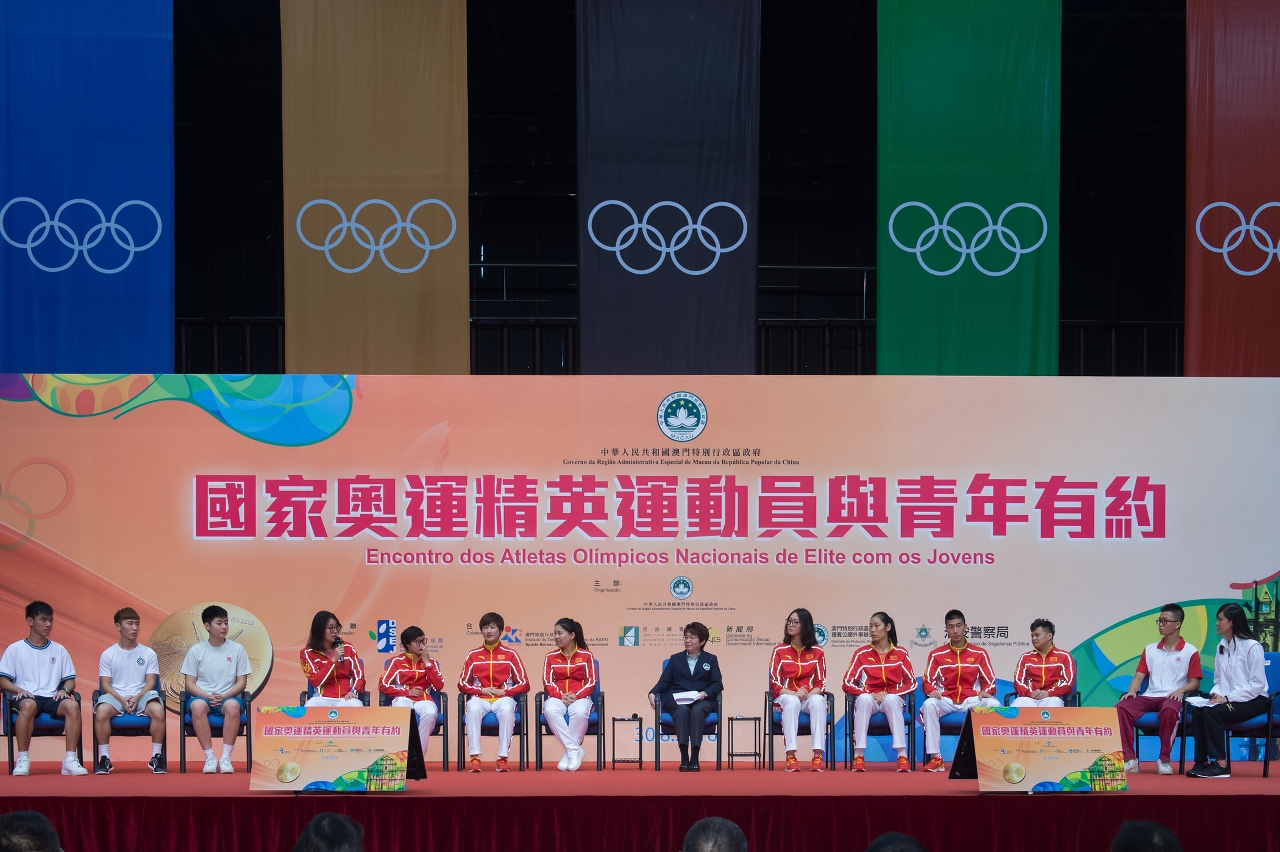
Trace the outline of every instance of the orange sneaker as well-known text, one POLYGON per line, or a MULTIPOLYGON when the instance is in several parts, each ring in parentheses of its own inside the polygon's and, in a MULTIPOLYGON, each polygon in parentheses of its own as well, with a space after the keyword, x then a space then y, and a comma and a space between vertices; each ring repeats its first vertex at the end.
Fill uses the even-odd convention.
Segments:
POLYGON ((856 772, 866 772, 866 763, 863 756, 859 755, 854 757, 851 771, 856 772))
POLYGON ((501 773, 510 771, 508 764, 508 757, 498 757, 496 763, 496 771, 501 773))
POLYGON ((785 766, 785 772, 794 772, 798 771, 798 759, 794 753, 789 753, 786 755, 785 766))
POLYGON ((815 753, 812 758, 811 765, 811 772, 824 772, 826 768, 824 757, 821 753, 815 753))
POLYGON ((477 755, 472 755, 469 760, 467 767, 468 772, 477 773, 482 771, 481 757, 477 755))
POLYGON ((896 771, 902 773, 911 772, 908 757, 903 755, 897 758, 896 771))
POLYGON ((924 767, 924 771, 929 772, 942 772, 946 771, 945 764, 939 755, 933 755, 924 767))

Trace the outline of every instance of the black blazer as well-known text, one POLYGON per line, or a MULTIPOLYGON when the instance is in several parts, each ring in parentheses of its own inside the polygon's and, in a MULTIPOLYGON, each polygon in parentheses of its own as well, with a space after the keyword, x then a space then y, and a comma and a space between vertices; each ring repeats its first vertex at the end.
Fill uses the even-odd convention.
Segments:
POLYGON ((698 656, 694 671, 690 674, 686 653, 682 651, 670 657, 660 679, 650 693, 660 696, 660 701, 666 701, 673 693, 690 691, 704 692, 710 700, 724 690, 717 657, 703 650, 698 656))

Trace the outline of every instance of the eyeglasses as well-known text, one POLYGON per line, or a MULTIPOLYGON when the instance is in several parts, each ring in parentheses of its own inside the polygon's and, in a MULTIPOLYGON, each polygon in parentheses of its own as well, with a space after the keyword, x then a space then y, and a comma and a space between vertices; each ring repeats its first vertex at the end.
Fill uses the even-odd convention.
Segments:
POLYGON ((797 619, 788 619, 786 622, 787 625, 799 625, 800 621, 797 619))
POLYGON ((1181 621, 1162 618, 1157 618, 1156 623, 1160 626, 1164 626, 1170 624, 1176 624, 1181 623, 1181 621))

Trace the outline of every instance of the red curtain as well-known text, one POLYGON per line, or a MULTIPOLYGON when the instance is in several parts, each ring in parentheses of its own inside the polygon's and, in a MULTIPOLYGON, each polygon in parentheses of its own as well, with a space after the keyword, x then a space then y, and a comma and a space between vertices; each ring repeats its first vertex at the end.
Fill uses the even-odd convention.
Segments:
MULTIPOLYGON (((1280 825, 1275 818, 1277 797, 1264 795, 1217 797, 1079 794, 1045 795, 810 797, 716 797, 717 776, 704 774, 700 779, 673 778, 671 797, 425 797, 369 796, 148 798, 144 797, 3 797, 0 810, 34 809, 51 816, 67 852, 287 852, 308 820, 321 811, 345 812, 364 825, 369 852, 514 852, 533 849, 566 852, 678 852, 689 825, 707 815, 725 816, 743 827, 751 852, 859 852, 876 836, 890 830, 909 832, 935 852, 1088 852, 1106 849, 1124 819, 1155 819, 1175 830, 1187 850, 1277 849, 1280 845, 1280 825)), ((548 791, 554 793, 556 776, 547 776, 548 791)))
POLYGON ((1276 155, 1280 133, 1280 3, 1275 0, 1187 0, 1188 63, 1187 119, 1186 376, 1280 376, 1280 158, 1276 155))

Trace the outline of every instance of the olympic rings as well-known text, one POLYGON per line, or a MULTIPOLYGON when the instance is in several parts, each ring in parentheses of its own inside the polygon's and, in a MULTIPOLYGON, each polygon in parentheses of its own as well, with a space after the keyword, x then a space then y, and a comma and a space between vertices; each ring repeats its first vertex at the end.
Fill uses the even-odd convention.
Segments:
POLYGON ((45 206, 31 197, 15 197, 0 208, 0 235, 12 246, 26 250, 31 261, 38 269, 48 272, 60 272, 72 266, 82 251, 89 266, 102 274, 115 274, 127 268, 137 252, 144 251, 156 244, 162 232, 162 222, 159 213, 152 205, 140 200, 127 201, 119 205, 108 220, 99 206, 89 200, 80 198, 70 200, 62 204, 51 219, 45 206), (8 235, 4 227, 4 219, 10 207, 19 202, 26 202, 37 207, 45 219, 31 230, 25 242, 18 242, 8 235), (137 245, 129 231, 116 221, 121 211, 132 206, 141 206, 150 211, 156 219, 156 232, 152 239, 144 245, 137 245), (87 205, 99 215, 100 222, 89 229, 82 243, 71 227, 59 219, 69 205, 87 205), (64 246, 73 249, 72 257, 63 266, 52 267, 43 265, 34 256, 33 249, 45 241, 51 231, 64 246), (110 269, 98 266, 89 255, 89 250, 97 246, 108 232, 119 246, 130 253, 120 266, 110 269))
POLYGON ((415 204, 403 220, 394 205, 380 199, 369 200, 357 205, 349 221, 340 205, 325 199, 315 199, 302 206, 296 221, 297 233, 304 244, 313 249, 323 251, 331 266, 341 272, 351 274, 364 270, 377 254, 388 269, 403 274, 415 272, 426 263, 431 250, 442 248, 450 243, 456 233, 456 217, 447 204, 437 199, 426 199, 415 204), (341 219, 340 223, 329 230, 323 244, 312 243, 303 233, 302 219, 308 209, 315 205, 326 205, 337 211, 341 219), (431 243, 423 229, 411 221, 418 210, 427 205, 435 205, 444 209, 451 221, 451 229, 447 237, 438 244, 431 243), (412 244, 424 250, 423 258, 410 268, 399 268, 386 259, 385 250, 396 244, 402 232, 406 232, 412 244), (331 250, 343 241, 349 230, 358 244, 370 252, 363 264, 353 268, 342 267, 332 259, 331 250), (356 221, 361 212, 370 205, 379 205, 390 210, 395 215, 395 223, 384 230, 376 243, 370 230, 356 221))
POLYGON ((1241 210, 1233 204, 1226 202, 1215 202, 1206 206, 1200 213, 1196 222, 1196 233, 1199 240, 1204 247, 1212 252, 1223 255, 1225 263, 1235 273, 1244 276, 1250 276, 1258 274, 1267 268, 1273 259, 1280 259, 1280 244, 1273 240, 1268 232, 1255 224, 1258 217, 1262 212, 1270 208, 1280 208, 1280 202, 1271 202, 1264 204, 1254 211, 1247 224, 1241 210), (1218 207, 1224 207, 1233 211, 1239 219, 1240 224, 1228 233, 1221 247, 1212 246, 1205 239, 1201 231, 1202 220, 1209 211, 1218 207), (1266 254, 1266 259, 1259 268, 1247 271, 1235 267, 1228 253, 1240 246, 1247 232, 1253 243, 1266 254), (1259 234, 1266 240, 1265 246, 1259 239, 1259 234))
POLYGON ((648 274, 659 268, 668 255, 677 269, 689 275, 702 275, 713 269, 722 254, 736 250, 746 239, 748 227, 747 218, 740 208, 730 202, 715 202, 704 208, 695 223, 687 209, 676 202, 666 201, 656 203, 647 210, 642 219, 638 218, 634 209, 623 201, 607 200, 595 205, 588 219, 588 235, 597 246, 616 255, 619 263, 626 271, 640 275, 648 274), (612 246, 602 243, 593 232, 593 220, 597 212, 608 206, 620 206, 631 215, 633 223, 621 230, 612 246), (702 222, 710 211, 721 207, 730 209, 737 213, 742 223, 742 232, 738 240, 728 247, 722 247, 718 236, 702 222), (675 253, 688 244, 696 231, 702 245, 715 254, 710 264, 701 270, 691 270, 681 264, 675 253), (669 245, 657 227, 649 224, 650 215, 662 207, 672 207, 684 214, 686 224, 677 230, 669 245), (622 256, 622 251, 632 245, 641 233, 649 246, 659 251, 657 262, 646 269, 637 269, 629 266, 622 256))
POLYGON ((1034 204, 1022 202, 1008 205, 994 224, 988 212, 978 204, 969 202, 958 203, 948 210, 940 224, 932 208, 922 202, 908 201, 898 206, 891 215, 888 226, 889 235, 894 244, 904 251, 915 254, 919 265, 926 271, 935 276, 947 276, 959 271, 967 256, 980 273, 992 277, 999 277, 1007 274, 1015 268, 1021 256, 1034 251, 1042 245, 1048 234, 1047 218, 1041 209, 1034 204), (918 207, 928 212, 934 224, 922 231, 913 248, 899 241, 894 230, 895 217, 903 210, 910 207, 918 207), (1023 208, 1034 210, 1042 222, 1042 234, 1035 244, 1024 249, 1016 234, 1003 223, 1012 210, 1023 208), (1014 254, 1013 260, 1005 269, 998 271, 987 270, 978 262, 977 253, 988 245, 994 232, 1001 244, 1014 254), (927 266, 922 254, 935 243, 940 232, 947 245, 960 253, 959 259, 951 269, 939 271, 927 266), (987 224, 974 235, 972 244, 968 243, 958 229, 948 224, 951 217, 957 210, 972 208, 981 212, 987 224))

